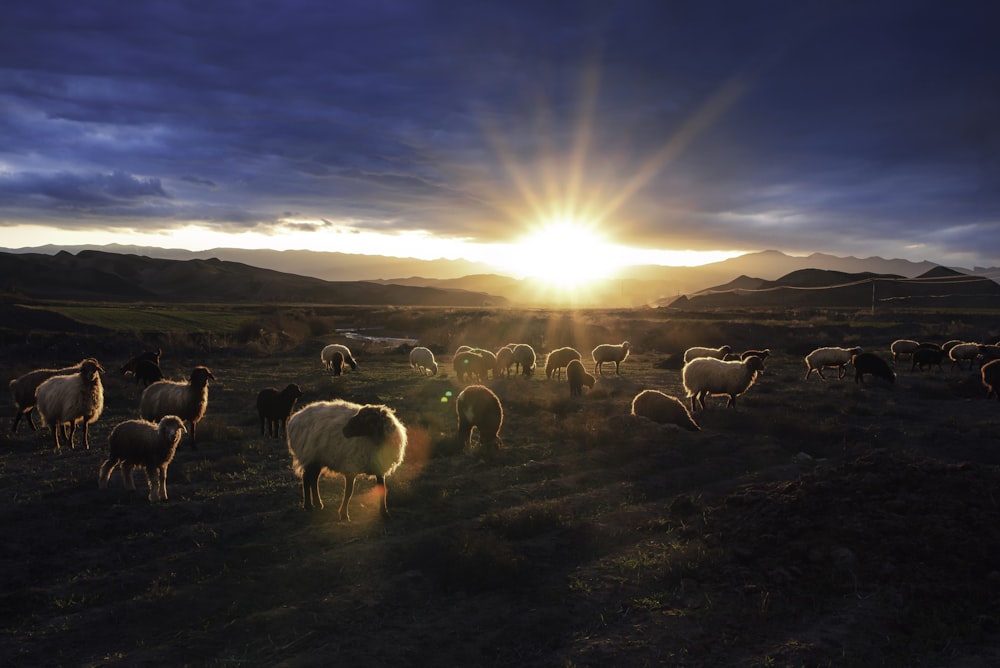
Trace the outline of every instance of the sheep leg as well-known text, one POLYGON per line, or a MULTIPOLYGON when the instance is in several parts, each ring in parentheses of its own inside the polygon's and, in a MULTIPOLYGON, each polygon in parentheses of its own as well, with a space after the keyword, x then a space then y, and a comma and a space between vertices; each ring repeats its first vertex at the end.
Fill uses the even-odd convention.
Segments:
POLYGON ((846 375, 846 365, 843 365, 838 367, 838 380, 842 380, 846 375))
POLYGON ((164 501, 168 500, 166 487, 167 471, 167 466, 162 466, 158 468, 159 477, 159 493, 160 499, 164 501))
POLYGON ((145 470, 147 476, 148 492, 148 501, 152 503, 158 501, 160 496, 160 471, 159 467, 146 467, 145 470))
POLYGON ((112 458, 109 458, 103 462, 99 472, 99 489, 106 489, 111 474, 118 462, 113 460, 112 458))
POLYGON ((389 518, 389 512, 387 506, 387 488, 384 475, 380 475, 376 474, 376 482, 375 491, 381 497, 380 506, 380 514, 385 518, 389 518))
POLYGON ((339 512, 340 520, 350 522, 349 511, 349 504, 354 492, 356 478, 358 474, 349 473, 345 473, 345 490, 342 503, 339 512))
POLYGON ((323 505, 318 492, 318 479, 322 469, 322 465, 313 463, 306 466, 303 472, 302 484, 303 492, 303 507, 305 510, 322 509, 323 505))
POLYGON ((615 362, 616 368, 616 375, 620 375, 619 370, 620 372, 620 362, 616 360, 615 362))
POLYGON ((131 491, 136 491, 134 480, 134 466, 127 462, 122 462, 121 467, 121 471, 124 487, 131 491))
POLYGON ((89 450, 89 422, 85 417, 83 421, 83 425, 84 441, 85 449, 89 450))
POLYGON ((191 429, 190 428, 191 434, 191 450, 197 450, 196 439, 196 428, 197 422, 193 421, 190 421, 191 429))
POLYGON ((734 394, 729 394, 728 397, 729 397, 727 403, 727 408, 734 407, 735 407, 736 401, 736 395, 734 394))

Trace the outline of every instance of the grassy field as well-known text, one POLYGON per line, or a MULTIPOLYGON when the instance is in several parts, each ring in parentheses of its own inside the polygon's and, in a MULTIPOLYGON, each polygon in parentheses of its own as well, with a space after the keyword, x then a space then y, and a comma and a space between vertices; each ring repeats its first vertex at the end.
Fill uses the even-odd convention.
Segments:
MULTIPOLYGON (((679 316, 655 311, 509 312, 450 309, 320 309, 305 306, 243 313, 222 346, 162 332, 162 338, 133 339, 143 327, 117 326, 103 336, 81 335, 57 349, 30 338, 7 347, 0 361, 6 376, 96 353, 105 366, 106 409, 91 431, 91 449, 53 451, 51 433, 26 428, 0 436, 0 574, 0 660, 5 665, 325 665, 336 663, 503 666, 677 665, 682 666, 989 666, 1000 660, 1000 509, 995 498, 1000 478, 1000 405, 987 400, 974 369, 913 372, 900 363, 896 383, 805 380, 802 355, 818 345, 859 345, 885 356, 893 337, 981 339, 996 335, 995 314, 960 320, 951 315, 836 313, 679 316), (253 405, 258 390, 291 382, 304 388, 304 403, 336 397, 391 406, 409 429, 407 460, 388 482, 389 519, 380 518, 371 481, 359 481, 348 524, 336 521, 343 479, 320 480, 326 510, 306 514, 284 442, 261 436, 253 405), (138 390, 116 370, 129 355, 148 344, 162 345, 166 375, 181 379, 197 364, 207 364, 216 375, 196 451, 184 444, 168 470, 168 503, 148 504, 141 473, 138 494, 124 490, 117 474, 106 491, 96 485, 108 434, 117 422, 137 416, 138 390), (504 404, 503 449, 494 455, 456 445, 454 398, 462 388, 450 367, 450 351, 462 343, 492 348, 511 341, 529 341, 541 351, 570 344, 586 354, 595 343, 627 340, 635 347, 618 376, 605 374, 582 398, 570 398, 566 383, 535 376, 487 380, 504 404), (647 387, 684 396, 675 354, 688 345, 771 348, 767 371, 731 410, 719 398, 695 415, 703 430, 695 433, 629 416, 631 398, 647 387), (422 378, 409 368, 405 350, 348 339, 361 367, 338 378, 322 370, 318 352, 341 328, 388 337, 415 337, 440 352, 441 374, 422 378), (281 339, 252 333, 285 332, 281 339)), ((9 426, 14 408, 5 401, 0 416, 9 426)))

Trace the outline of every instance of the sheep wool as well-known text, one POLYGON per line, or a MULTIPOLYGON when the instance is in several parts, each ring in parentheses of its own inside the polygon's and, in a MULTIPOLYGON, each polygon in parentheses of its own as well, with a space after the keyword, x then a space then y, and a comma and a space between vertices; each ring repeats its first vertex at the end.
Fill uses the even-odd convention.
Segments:
POLYGON ((564 347, 553 350, 549 353, 546 360, 546 377, 551 379, 555 373, 557 379, 561 379, 562 371, 572 360, 581 360, 582 356, 578 351, 571 347, 564 347))
POLYGON ((12 433, 16 433, 18 425, 22 417, 26 418, 32 431, 38 430, 32 418, 32 414, 35 410, 37 401, 37 389, 44 382, 53 376, 75 374, 79 372, 82 361, 81 363, 68 367, 56 369, 45 368, 32 370, 10 381, 8 386, 15 406, 15 413, 11 429, 12 433))
POLYGON ((476 427, 479 431, 481 446, 498 451, 502 446, 502 441, 499 434, 503 419, 503 412, 500 400, 489 388, 481 385, 471 385, 463 390, 456 399, 456 411, 458 419, 458 437, 463 446, 471 447, 472 430, 476 427))
POLYGON ((78 423, 82 423, 84 431, 84 445, 89 450, 89 424, 96 421, 102 413, 104 405, 103 386, 99 375, 105 370, 96 359, 88 358, 81 363, 78 374, 53 376, 39 386, 37 392, 37 408, 43 425, 51 426, 53 432, 56 450, 60 449, 59 430, 68 438, 71 448, 76 448, 73 441, 78 423))
POLYGON ((204 417, 208 402, 208 379, 216 380, 210 369, 204 366, 198 366, 193 369, 187 382, 163 380, 152 384, 143 391, 140 400, 140 417, 145 420, 156 422, 168 415, 176 415, 189 423, 192 449, 196 449, 196 435, 197 423, 204 417))
POLYGON ((982 383, 987 391, 986 398, 996 397, 1000 401, 1000 360, 993 360, 983 365, 981 369, 981 375, 982 383))
POLYGON ((168 415, 156 423, 144 420, 130 420, 119 423, 109 435, 109 456, 102 464, 99 471, 99 488, 105 489, 114 469, 120 465, 126 489, 135 490, 133 467, 141 467, 146 474, 149 491, 147 500, 154 502, 167 499, 166 480, 168 467, 186 430, 183 421, 178 416, 168 415))
POLYGON ((684 354, 684 362, 687 363, 696 358, 703 357, 707 357, 719 359, 723 359, 732 352, 731 346, 726 345, 717 348, 703 347, 692 347, 687 349, 684 354))
POLYGON ((582 396, 582 389, 584 385, 592 390, 596 382, 596 378, 587 372, 580 359, 570 360, 567 366, 567 376, 570 392, 570 396, 582 396))
POLYGON ((419 346, 414 348, 410 352, 409 359, 411 368, 420 372, 423 376, 428 370, 432 376, 437 374, 438 370, 438 366, 433 353, 429 348, 419 346))
POLYGON ((618 376, 620 369, 620 364, 628 357, 630 350, 630 345, 628 341, 624 341, 620 344, 601 344, 595 347, 592 351, 592 358, 595 364, 594 368, 594 372, 603 375, 603 363, 615 362, 616 372, 618 376))
POLYGON ((682 401, 675 397, 656 390, 644 390, 634 397, 631 407, 631 412, 633 416, 643 417, 662 424, 674 424, 690 431, 701 431, 699 427, 682 401))
POLYGON ((821 379, 825 380, 823 373, 823 368, 838 368, 838 379, 843 379, 846 374, 846 366, 850 363, 853 356, 862 353, 861 347, 848 348, 838 347, 822 347, 814 350, 805 357, 805 362, 807 366, 807 372, 804 379, 808 380, 812 372, 816 371, 821 379))
POLYGON ((339 520, 350 521, 349 504, 354 492, 356 477, 363 474, 375 477, 377 488, 381 496, 380 511, 383 516, 388 516, 386 479, 403 463, 407 442, 407 431, 391 409, 383 405, 361 405, 341 400, 313 402, 293 414, 288 421, 286 431, 288 447, 294 472, 302 478, 303 508, 308 510, 324 508, 318 488, 319 475, 325 470, 345 477, 345 491, 339 511, 339 520))
POLYGON ((727 407, 735 407, 736 397, 742 394, 752 386, 758 374, 764 371, 764 363, 760 358, 752 356, 743 361, 726 361, 705 357, 695 358, 683 367, 682 378, 686 393, 691 403, 691 410, 695 411, 695 400, 705 409, 705 397, 709 395, 728 395, 727 407))

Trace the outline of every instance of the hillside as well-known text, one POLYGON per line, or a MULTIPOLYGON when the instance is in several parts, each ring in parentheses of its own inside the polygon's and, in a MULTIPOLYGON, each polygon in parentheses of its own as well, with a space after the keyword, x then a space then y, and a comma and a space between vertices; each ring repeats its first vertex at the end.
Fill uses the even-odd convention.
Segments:
POLYGON ((437 306, 481 306, 506 304, 505 299, 485 294, 455 289, 393 285, 362 281, 329 281, 256 267, 240 263, 215 259, 174 260, 90 250, 84 250, 74 255, 64 251, 54 255, 0 253, 0 293, 27 298, 124 302, 155 301, 161 302, 252 303, 284 302, 357 305, 374 304, 437 306))
POLYGON ((688 296, 682 299, 661 301, 658 305, 689 310, 729 308, 855 307, 862 308, 888 304, 917 307, 949 307, 972 308, 997 307, 1000 303, 1000 285, 990 279, 966 274, 942 267, 935 267, 911 279, 902 275, 867 272, 849 273, 838 271, 814 269, 799 269, 772 281, 744 277, 688 296))

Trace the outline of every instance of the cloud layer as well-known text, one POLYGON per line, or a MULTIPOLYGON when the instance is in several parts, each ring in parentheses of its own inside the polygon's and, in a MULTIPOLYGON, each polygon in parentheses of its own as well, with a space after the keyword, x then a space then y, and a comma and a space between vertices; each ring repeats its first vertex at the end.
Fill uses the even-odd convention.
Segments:
POLYGON ((709 2, 527 2, 289 1, 135 2, 38 0, 5 9, 0 45, 0 225, 160 230, 197 223, 224 232, 325 229, 329 226, 386 232, 417 231, 485 243, 509 241, 539 216, 561 212, 596 217, 624 243, 651 248, 779 250, 926 259, 952 265, 1000 265, 1000 41, 994 36, 1000 9, 987 2, 755 3, 709 2))

